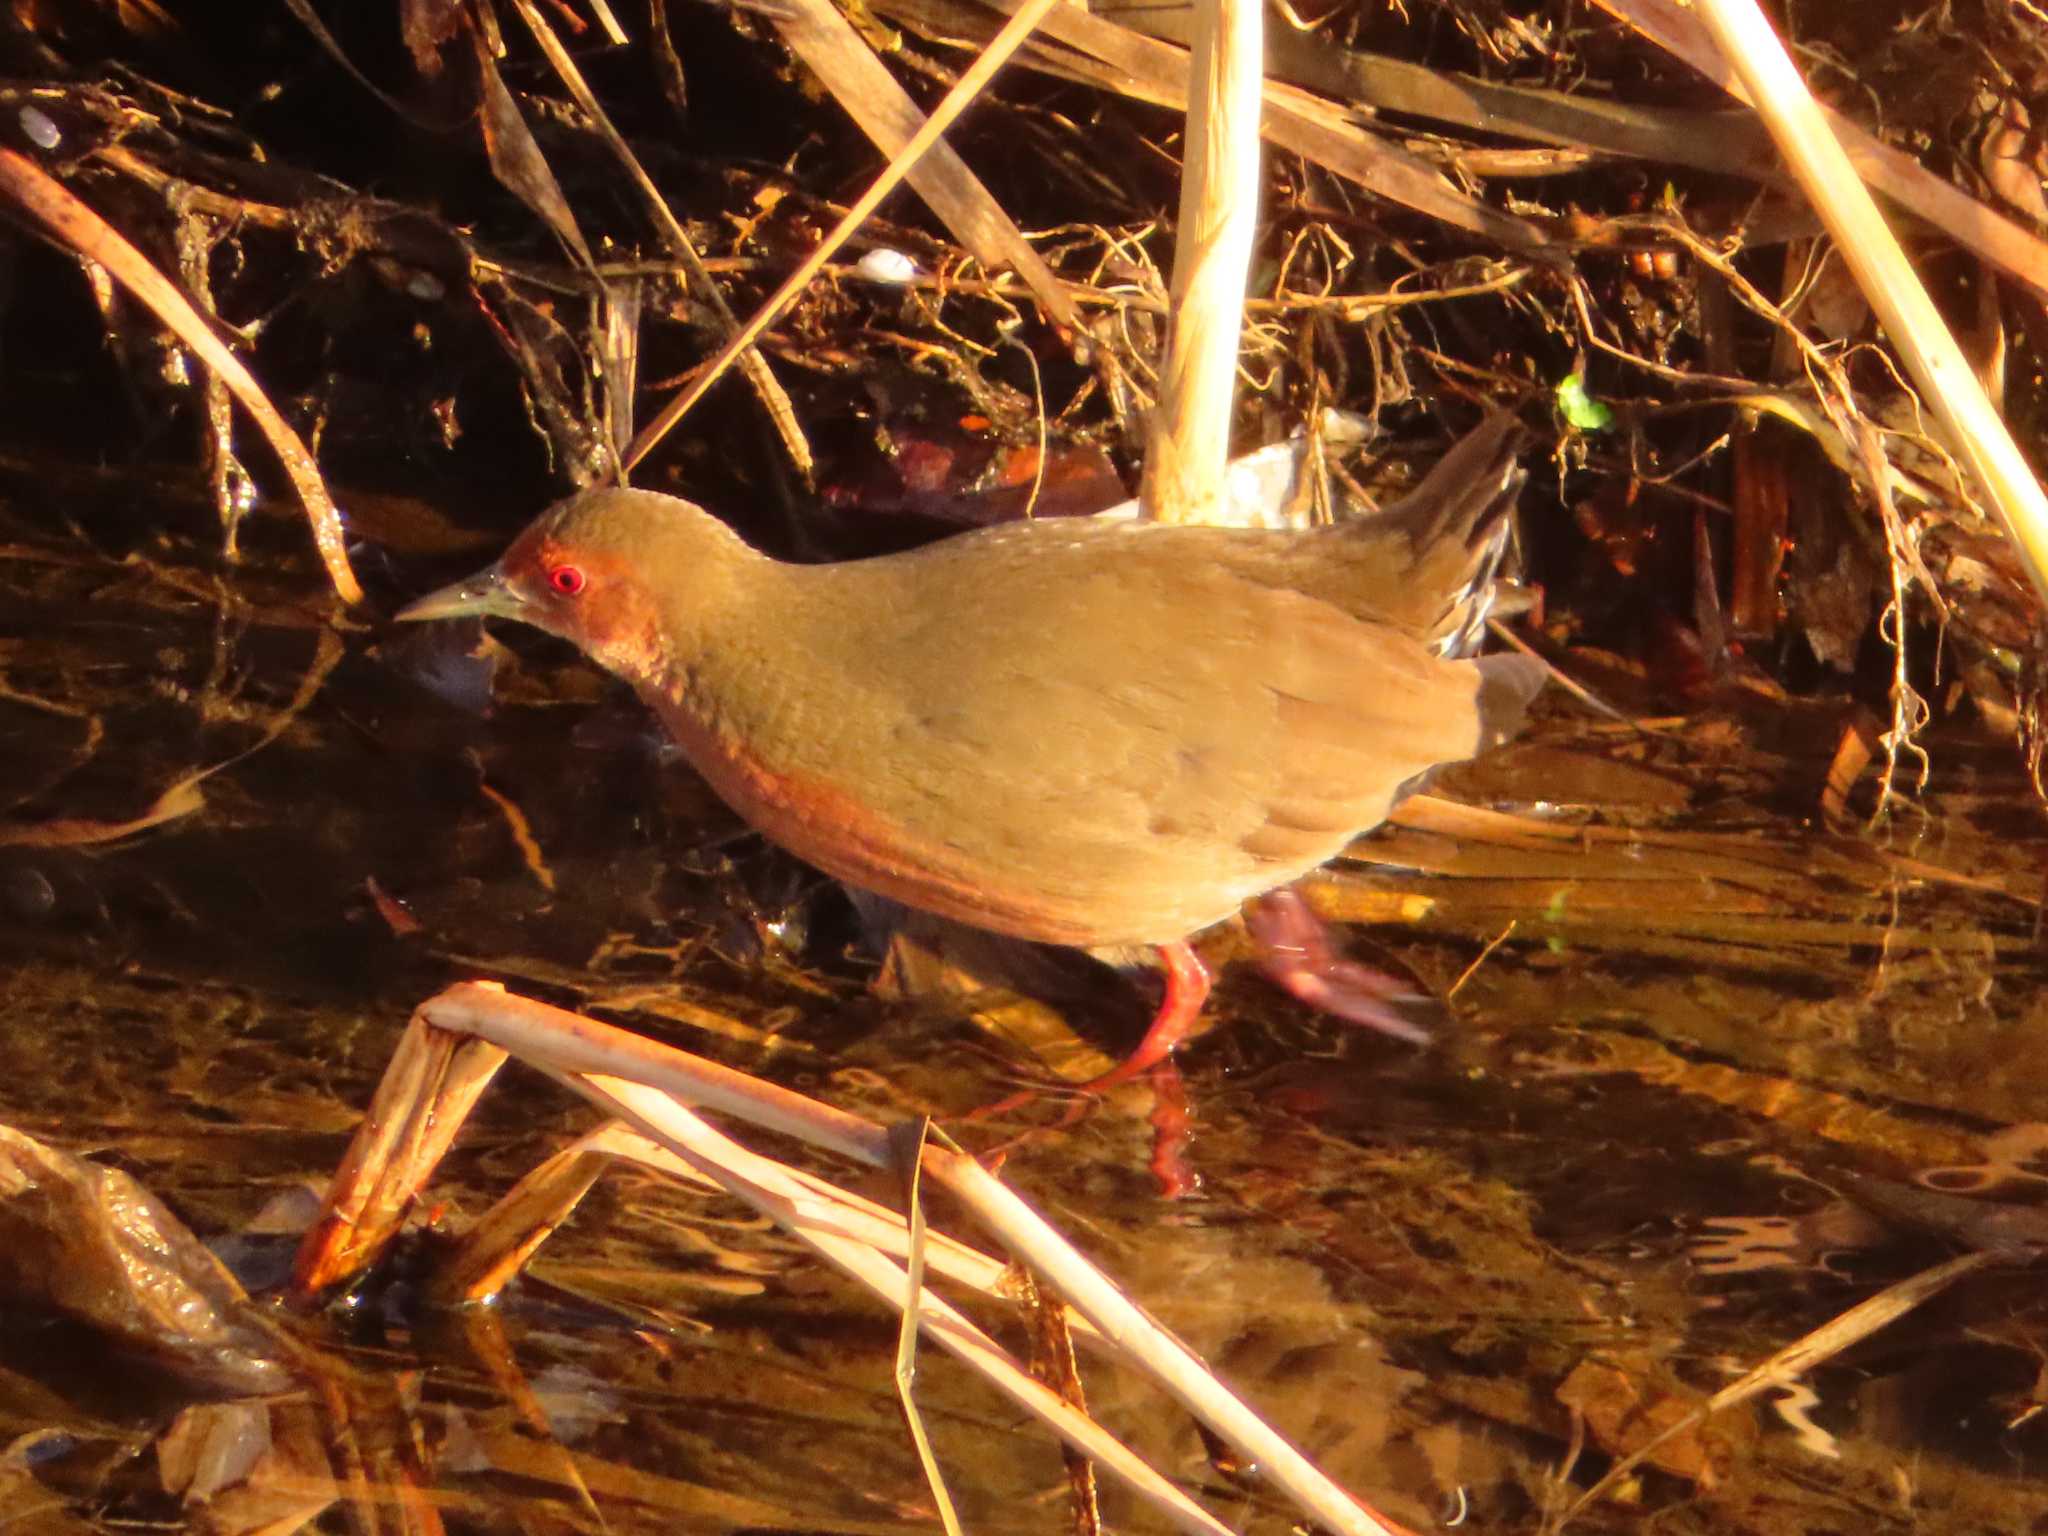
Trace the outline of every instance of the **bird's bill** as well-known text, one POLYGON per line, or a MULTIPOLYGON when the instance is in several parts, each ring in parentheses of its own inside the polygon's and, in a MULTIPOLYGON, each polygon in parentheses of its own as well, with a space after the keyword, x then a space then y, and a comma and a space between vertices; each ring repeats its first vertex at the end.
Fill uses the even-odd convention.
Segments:
POLYGON ((470 577, 430 593, 412 602, 395 615, 396 621, 409 622, 487 616, 519 617, 523 604, 505 583, 497 568, 493 566, 470 577))

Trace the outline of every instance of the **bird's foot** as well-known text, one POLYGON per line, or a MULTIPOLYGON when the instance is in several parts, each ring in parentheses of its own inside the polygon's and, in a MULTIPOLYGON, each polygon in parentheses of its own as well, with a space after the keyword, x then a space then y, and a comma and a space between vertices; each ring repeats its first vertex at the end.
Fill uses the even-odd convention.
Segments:
POLYGON ((1186 943, 1159 946, 1159 955, 1166 979, 1165 995, 1147 1032, 1130 1056, 1111 1070, 1085 1082, 1044 1089, 1025 1089, 966 1114, 968 1122, 1005 1115, 1052 1093, 1074 1096, 1054 1130, 1071 1126, 1107 1091, 1144 1077, 1153 1088, 1154 1104, 1150 1117, 1155 1135, 1150 1167, 1162 1198, 1177 1199, 1196 1192, 1201 1182, 1185 1160, 1193 1126, 1185 1086, 1170 1056, 1198 1019, 1210 988, 1209 970, 1186 943))
POLYGON ((1337 954, 1327 929, 1295 889, 1283 888, 1258 898, 1245 908, 1245 920, 1257 948, 1256 964, 1272 983, 1313 1008, 1416 1044, 1428 1044, 1431 1034, 1393 1006, 1398 1003, 1426 1003, 1431 1000, 1404 981, 1337 954))
POLYGON ((1211 988, 1212 977, 1206 965, 1186 942, 1158 945, 1158 956, 1165 975, 1165 994, 1146 1033, 1129 1057, 1106 1073, 1079 1086, 1079 1091, 1093 1095, 1131 1080, 1164 1063, 1192 1029, 1199 1018, 1211 988))
POLYGON ((1165 975, 1165 994, 1146 1033, 1129 1056, 1108 1071, 1083 1082, 1058 1085, 1056 1090, 1026 1089, 973 1112, 968 1118, 974 1119, 1006 1113, 1051 1091, 1091 1098, 1136 1079, 1167 1060, 1197 1022, 1212 985, 1207 966, 1186 942, 1158 945, 1160 963, 1165 975))

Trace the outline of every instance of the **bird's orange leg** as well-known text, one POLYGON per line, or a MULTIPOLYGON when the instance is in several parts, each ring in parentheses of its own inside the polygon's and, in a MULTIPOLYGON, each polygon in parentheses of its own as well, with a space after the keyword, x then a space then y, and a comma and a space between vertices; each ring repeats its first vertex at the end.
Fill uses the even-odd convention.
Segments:
MULTIPOLYGON (((1197 1021, 1211 987, 1210 971, 1186 942, 1157 946, 1165 974, 1165 994, 1144 1037, 1126 1060, 1095 1078, 1070 1086, 1062 1085, 1060 1091, 1088 1098, 1130 1081, 1165 1061, 1197 1021)), ((1044 1094, 1047 1090, 1031 1087, 970 1112, 965 1118, 975 1120, 1006 1114, 1044 1094)), ((1077 1105, 1068 1122, 1078 1117, 1081 1107, 1077 1105)))
POLYGON ((1094 1094, 1127 1082, 1165 1060, 1193 1028, 1212 987, 1211 972, 1187 942, 1181 941, 1156 947, 1165 973, 1165 994, 1146 1033, 1130 1056, 1110 1071, 1080 1086, 1080 1091, 1094 1094))
MULTIPOLYGON (((1078 1095, 1056 1129, 1075 1123, 1098 1094, 1149 1073, 1156 1094, 1152 1120, 1155 1136, 1150 1164, 1162 1198, 1177 1199, 1196 1192, 1201 1182, 1185 1160, 1191 1133, 1191 1119, 1184 1085, 1170 1057, 1198 1019, 1211 988, 1211 973, 1188 943, 1178 942, 1157 947, 1165 975, 1165 994, 1146 1033, 1130 1056, 1108 1072, 1065 1091, 1078 1095)), ((968 1114, 968 1120, 1006 1113, 1039 1096, 1040 1090, 1027 1090, 968 1114)))

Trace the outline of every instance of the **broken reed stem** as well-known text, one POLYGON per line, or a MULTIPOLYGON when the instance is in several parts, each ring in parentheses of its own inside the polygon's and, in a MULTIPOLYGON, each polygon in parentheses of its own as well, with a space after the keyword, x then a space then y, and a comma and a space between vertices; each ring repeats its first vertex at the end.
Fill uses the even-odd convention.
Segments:
MULTIPOLYGON (((458 984, 421 1005, 417 1014, 438 1027, 487 1040, 604 1104, 678 1154, 690 1157, 660 1122, 681 1101, 735 1116, 880 1169, 895 1166, 888 1132, 871 1122, 627 1031, 507 993, 492 983, 458 984)), ((1108 1340, 1140 1363, 1169 1394, 1260 1468, 1266 1479, 1339 1536, 1387 1536, 1396 1531, 1316 1468, 1303 1453, 1221 1385, 1186 1347, 1158 1326, 1029 1205, 965 1155, 928 1144, 922 1158, 925 1172, 975 1213, 985 1227, 1108 1340)), ((859 1250, 900 1278, 901 1269, 861 1243, 859 1250)), ((776 1165, 731 1144, 755 1169, 776 1165)), ((702 1125, 693 1114, 686 1123, 693 1139, 702 1125)))
POLYGON ((929 1172, 1042 1277, 1053 1292, 1095 1325, 1111 1343, 1129 1350, 1173 1397, 1226 1441, 1254 1460, 1262 1476, 1342 1536, 1407 1536, 1335 1485, 1297 1448, 1225 1389, 1192 1352, 1153 1322, 1078 1251, 1071 1248, 1022 1198, 999 1182, 970 1157, 928 1147, 929 1172))
MULTIPOLYGON (((552 1230, 581 1197, 582 1160, 631 1162, 665 1177, 719 1189, 706 1173, 647 1136, 617 1121, 596 1129, 528 1174, 465 1234, 461 1248, 436 1276, 434 1295, 452 1301, 486 1301, 520 1266, 506 1256, 516 1247, 537 1247, 527 1234, 535 1224, 552 1230)), ((897 1259, 906 1261, 911 1247, 903 1219, 890 1210, 801 1169, 780 1165, 810 1195, 812 1219, 897 1259)), ((925 1232, 925 1266, 931 1272, 1001 1302, 1009 1300, 1004 1284, 1011 1270, 1005 1262, 941 1232, 925 1232)), ((1063 1321, 1074 1337, 1100 1345, 1102 1336, 1084 1319, 1062 1307, 1063 1321)))
MULTIPOLYGON (((666 1094, 646 1085, 600 1074, 564 1074, 550 1071, 559 1081, 658 1142, 803 1241, 807 1246, 896 1308, 909 1304, 910 1278, 898 1263, 812 1217, 815 1202, 786 1169, 732 1141, 666 1094)), ((1229 1531, 1141 1458, 1034 1377, 996 1343, 942 1298, 928 1293, 918 1297, 920 1331, 1129 1486, 1191 1536, 1229 1536, 1229 1531)))
POLYGON ((1196 6, 1179 215, 1171 287, 1172 317, 1158 405, 1153 412, 1140 498, 1144 516, 1167 522, 1215 522, 1226 498, 1225 477, 1234 420, 1235 385, 1249 266, 1257 229, 1263 75, 1262 0, 1203 0, 1196 6))
POLYGON ((329 1189, 321 1217, 303 1236, 294 1268, 293 1299, 302 1303, 340 1278, 359 1272, 397 1232, 421 1183, 446 1153, 455 1135, 507 1056, 506 1051, 475 1035, 460 1035, 435 1027, 423 1017, 424 1008, 415 1011, 329 1189))

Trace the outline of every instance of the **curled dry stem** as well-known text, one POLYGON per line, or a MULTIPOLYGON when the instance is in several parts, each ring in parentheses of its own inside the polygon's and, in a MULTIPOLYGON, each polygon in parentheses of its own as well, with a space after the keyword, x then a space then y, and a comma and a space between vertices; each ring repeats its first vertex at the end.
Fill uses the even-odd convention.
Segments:
POLYGON ((171 281, 136 247, 26 156, 0 147, 0 190, 4 190, 59 243, 103 267, 122 283, 222 379, 265 435, 302 501, 317 549, 336 593, 349 605, 361 604, 364 594, 350 566, 342 524, 310 450, 274 407, 250 373, 171 281))

